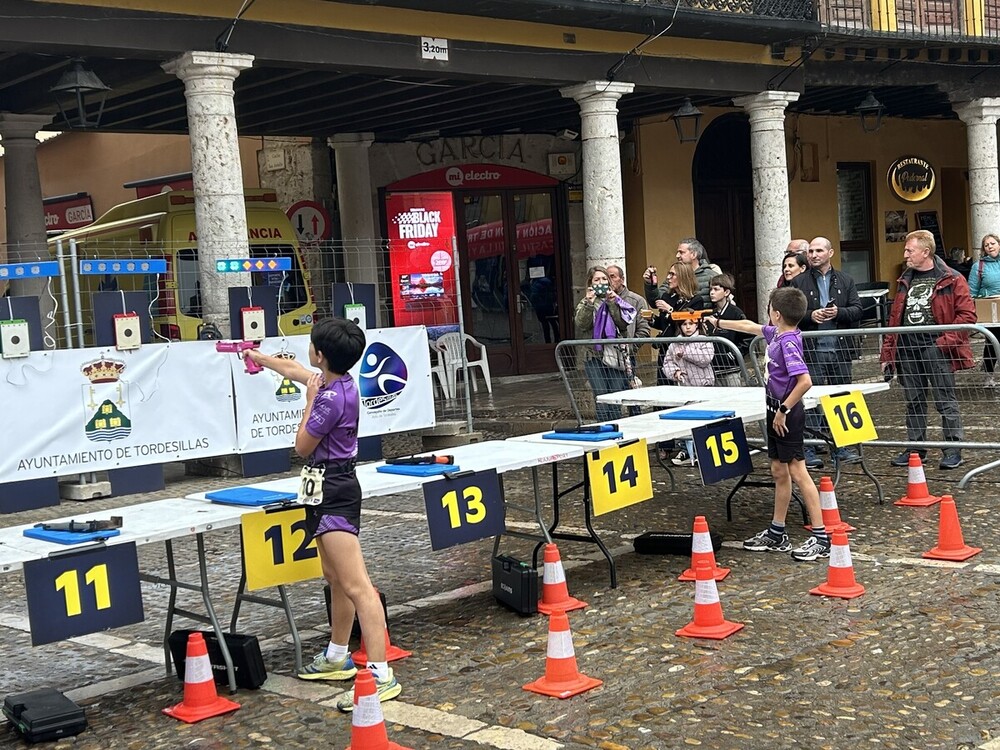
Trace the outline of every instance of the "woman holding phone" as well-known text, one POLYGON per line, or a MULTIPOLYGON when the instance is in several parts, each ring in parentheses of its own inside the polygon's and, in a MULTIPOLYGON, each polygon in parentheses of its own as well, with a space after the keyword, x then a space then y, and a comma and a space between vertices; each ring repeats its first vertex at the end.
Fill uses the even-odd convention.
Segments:
POLYGON ((634 337, 639 314, 635 307, 623 299, 612 290, 606 271, 603 267, 595 266, 589 269, 585 294, 576 307, 575 322, 578 337, 584 339, 597 339, 603 342, 586 350, 584 368, 595 399, 597 421, 608 422, 621 417, 621 406, 600 403, 596 401, 598 396, 631 388, 636 383, 634 355, 631 346, 613 343, 615 339, 634 337))

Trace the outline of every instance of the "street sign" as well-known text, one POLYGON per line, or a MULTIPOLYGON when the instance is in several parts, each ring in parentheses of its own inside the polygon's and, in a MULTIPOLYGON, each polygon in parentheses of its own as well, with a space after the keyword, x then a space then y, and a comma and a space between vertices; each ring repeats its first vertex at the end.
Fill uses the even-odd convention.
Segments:
POLYGON ((286 213, 300 242, 328 240, 331 235, 331 223, 329 215, 326 210, 320 203, 313 201, 299 201, 287 209, 286 213))

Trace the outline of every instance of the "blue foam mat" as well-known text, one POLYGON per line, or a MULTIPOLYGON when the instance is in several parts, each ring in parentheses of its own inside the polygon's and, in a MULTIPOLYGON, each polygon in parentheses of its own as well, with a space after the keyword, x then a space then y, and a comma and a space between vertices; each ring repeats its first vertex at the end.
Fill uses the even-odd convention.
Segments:
POLYGON ((558 432, 546 433, 541 436, 544 439, 590 442, 597 442, 606 440, 619 439, 623 437, 622 431, 609 431, 611 432, 587 433, 562 433, 558 432))
POLYGON ((297 499, 296 493, 285 492, 249 487, 238 487, 219 490, 206 493, 206 498, 215 503, 230 505, 256 507, 286 501, 293 501, 297 499))
POLYGON ((674 411, 660 414, 660 419, 695 420, 711 420, 735 417, 735 411, 729 410, 710 410, 682 409, 674 411))
POLYGON ((461 470, 458 465, 450 464, 424 464, 414 465, 392 464, 387 464, 376 467, 376 472, 414 476, 429 476, 440 475, 461 470))
POLYGON ((40 528, 28 528, 23 531, 23 536, 49 542, 66 545, 76 544, 106 539, 120 534, 120 529, 110 529, 91 532, 76 532, 56 530, 48 530, 40 528))

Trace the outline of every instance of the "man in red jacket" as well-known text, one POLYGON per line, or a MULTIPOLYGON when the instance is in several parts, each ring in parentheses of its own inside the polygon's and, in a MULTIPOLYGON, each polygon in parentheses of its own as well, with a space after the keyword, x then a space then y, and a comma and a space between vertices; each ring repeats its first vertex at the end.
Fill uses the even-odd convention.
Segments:
MULTIPOLYGON (((942 416, 943 435, 946 441, 961 441, 964 436, 955 388, 954 371, 973 367, 973 359, 967 333, 955 331, 938 335, 931 333, 886 335, 880 357, 882 373, 891 372, 893 367, 899 376, 905 395, 907 437, 909 441, 926 441, 927 423, 926 388, 930 385, 936 408, 942 416)), ((935 242, 931 232, 919 230, 907 234, 904 251, 905 269, 900 278, 890 314, 889 326, 923 325, 974 324, 978 320, 967 281, 935 255, 935 242)), ((939 469, 954 469, 962 464, 960 449, 946 448, 939 469)), ((905 450, 891 461, 894 466, 907 466, 910 450, 905 450)), ((917 451, 924 459, 926 450, 917 451)))

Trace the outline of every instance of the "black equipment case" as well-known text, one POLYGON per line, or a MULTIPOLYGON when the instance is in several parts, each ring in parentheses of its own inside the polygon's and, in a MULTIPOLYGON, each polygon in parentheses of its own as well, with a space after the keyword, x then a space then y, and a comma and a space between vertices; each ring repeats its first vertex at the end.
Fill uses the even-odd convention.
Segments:
POLYGON ((538 587, 538 572, 528 564, 508 556, 493 556, 492 561, 493 594, 497 601, 524 616, 536 614, 539 596, 538 587))
MULTIPOLYGON (((693 533, 651 531, 642 534, 633 539, 633 546, 636 553, 641 554, 655 554, 690 555, 692 550, 693 533)), ((722 545, 722 536, 711 531, 710 536, 713 552, 719 552, 722 545)))
POLYGON ((62 693, 52 688, 44 688, 28 692, 8 695, 4 700, 2 711, 24 738, 31 743, 50 741, 79 734, 87 728, 87 721, 84 710, 62 693))
MULTIPOLYGON (((266 681, 267 674, 257 636, 226 633, 225 640, 233 662, 236 683, 238 688, 257 689, 266 681)), ((219 685, 229 685, 225 662, 214 631, 202 631, 205 641, 215 683, 219 685)), ((177 630, 170 634, 168 642, 178 677, 183 681, 188 637, 192 630, 177 630)))

